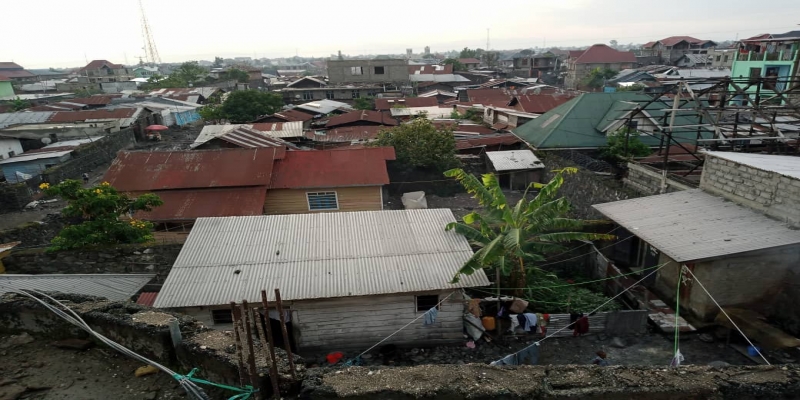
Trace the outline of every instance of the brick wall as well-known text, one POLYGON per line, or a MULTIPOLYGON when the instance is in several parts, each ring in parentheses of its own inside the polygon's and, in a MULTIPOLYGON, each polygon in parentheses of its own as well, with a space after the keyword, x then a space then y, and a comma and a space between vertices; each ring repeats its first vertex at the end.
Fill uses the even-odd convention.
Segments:
POLYGON ((787 177, 774 172, 766 171, 720 158, 708 154, 703 170, 700 187, 708 192, 722 196, 732 201, 764 213, 774 218, 779 219, 796 228, 800 228, 800 207, 796 207, 800 200, 800 180, 787 177))

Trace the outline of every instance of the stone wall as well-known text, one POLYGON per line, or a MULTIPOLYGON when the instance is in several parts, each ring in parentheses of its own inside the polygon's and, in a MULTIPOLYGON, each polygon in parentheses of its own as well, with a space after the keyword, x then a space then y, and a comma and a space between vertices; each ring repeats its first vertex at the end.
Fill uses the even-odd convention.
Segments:
POLYGON ((48 252, 41 248, 15 251, 2 260, 8 274, 50 274, 57 273, 80 274, 115 273, 156 273, 155 283, 162 283, 168 274, 181 249, 182 244, 168 244, 155 246, 129 245, 93 250, 48 252))
POLYGON ((18 211, 33 200, 31 194, 31 192, 26 184, 22 183, 18 184, 11 184, 5 183, 0 185, 0 214, 10 212, 18 211))
POLYGON ((43 182, 57 183, 67 179, 80 179, 82 173, 90 171, 98 167, 109 163, 116 157, 116 153, 123 149, 131 147, 135 144, 134 132, 132 128, 128 128, 109 134, 97 141, 84 145, 73 151, 71 160, 48 169, 42 173, 42 178, 43 182))
POLYGON ((720 158, 710 153, 706 157, 700 187, 709 192, 720 195, 732 201, 764 213, 770 216, 786 222, 796 228, 800 227, 800 209, 797 205, 800 201, 800 180, 788 177, 775 172, 767 171, 720 158))
POLYGON ((64 221, 59 214, 48 214, 42 221, 36 222, 30 222, 12 229, 0 231, 0 243, 6 243, 20 241, 19 247, 43 247, 49 245, 50 241, 62 230, 65 225, 64 221))
MULTIPOLYGON (((660 193, 662 180, 663 179, 661 171, 651 167, 634 163, 627 163, 628 170, 623 182, 625 187, 633 190, 644 195, 655 195, 660 193)), ((677 181, 668 177, 666 181, 666 193, 692 189, 697 188, 688 184, 677 181)))
POLYGON ((301 398, 314 399, 388 399, 400 400, 424 398, 456 400, 465 399, 583 399, 588 398, 610 400, 645 399, 654 400, 681 399, 690 400, 713 399, 717 400, 782 399, 795 398, 800 391, 800 367, 793 365, 781 367, 771 366, 753 366, 717 368, 704 366, 682 366, 678 368, 652 367, 599 367, 588 365, 495 367, 484 365, 470 364, 466 365, 430 365, 402 368, 389 368, 377 370, 373 368, 353 367, 340 371, 316 370, 304 380, 301 398))
POLYGON ((551 171, 570 167, 579 168, 578 173, 565 176, 565 181, 560 190, 560 194, 569 200, 572 206, 572 216, 578 218, 603 219, 602 215, 593 209, 591 205, 638 197, 642 196, 631 190, 624 188, 620 182, 614 176, 597 174, 578 166, 571 162, 552 153, 538 151, 537 156, 544 163, 546 172, 545 183, 555 174, 551 171))

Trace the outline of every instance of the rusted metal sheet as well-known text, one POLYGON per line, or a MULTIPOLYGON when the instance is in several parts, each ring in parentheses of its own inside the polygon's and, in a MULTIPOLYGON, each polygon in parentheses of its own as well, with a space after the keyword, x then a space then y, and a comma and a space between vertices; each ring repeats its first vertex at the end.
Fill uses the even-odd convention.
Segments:
POLYGON ((377 147, 375 148, 349 149, 310 151, 294 151, 286 153, 285 158, 276 162, 270 189, 291 189, 302 188, 382 185, 390 183, 385 161, 395 159, 394 149, 387 147, 377 147))
POLYGON ((330 118, 330 119, 326 125, 327 128, 337 127, 343 125, 358 122, 365 122, 378 124, 382 125, 395 126, 399 123, 387 113, 383 112, 368 110, 358 110, 330 118))
POLYGON ((137 110, 134 108, 120 108, 116 109, 100 109, 96 110, 74 111, 56 112, 49 118, 48 122, 75 122, 89 120, 116 119, 124 119, 133 117, 137 110))
POLYGON ((161 191, 153 192, 160 197, 164 204, 155 208, 149 212, 138 212, 135 217, 150 221, 188 221, 203 217, 247 216, 263 214, 263 209, 267 188, 266 186, 253 186, 251 187, 242 187, 184 190, 161 191))
POLYGON ((198 151, 120 152, 103 178, 120 191, 131 192, 177 189, 189 189, 223 187, 264 186, 269 184, 272 174, 274 160, 284 158, 285 148, 257 148, 255 149, 227 149, 198 151))

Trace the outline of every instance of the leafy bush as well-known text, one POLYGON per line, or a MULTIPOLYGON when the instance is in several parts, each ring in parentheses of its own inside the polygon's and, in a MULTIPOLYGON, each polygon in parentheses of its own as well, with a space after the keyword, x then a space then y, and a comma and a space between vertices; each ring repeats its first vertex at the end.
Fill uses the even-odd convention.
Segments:
POLYGON ((440 172, 461 164, 455 156, 456 152, 455 139, 450 128, 438 128, 429 120, 425 118, 416 118, 409 122, 398 126, 383 130, 379 134, 377 140, 371 145, 394 147, 398 163, 408 168, 434 169, 440 172))

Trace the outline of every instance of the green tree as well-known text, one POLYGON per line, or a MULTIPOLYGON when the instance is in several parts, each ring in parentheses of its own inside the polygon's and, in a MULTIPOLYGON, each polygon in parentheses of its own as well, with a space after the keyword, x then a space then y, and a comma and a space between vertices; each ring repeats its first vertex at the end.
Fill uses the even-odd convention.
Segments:
POLYGON ((488 67, 493 68, 497 66, 499 62, 499 54, 500 53, 496 52, 487 51, 482 54, 482 60, 488 67))
POLYGON ((459 160, 455 157, 456 153, 455 138, 451 128, 438 128, 429 120, 425 118, 416 118, 407 123, 381 131, 376 141, 371 144, 377 146, 387 146, 394 147, 396 154, 397 162, 407 168, 433 169, 438 171, 442 171, 460 165, 459 160))
POLYGON ((556 171, 555 176, 546 184, 533 183, 527 188, 540 190, 532 200, 527 200, 527 192, 513 207, 508 203, 495 174, 483 174, 482 180, 460 169, 447 170, 444 175, 455 178, 479 203, 484 209, 483 213, 473 212, 463 217, 462 222, 449 223, 445 230, 454 230, 468 239, 478 250, 455 274, 452 282, 458 282, 460 275, 470 275, 481 268, 496 268, 505 276, 509 277, 516 296, 522 296, 522 288, 527 286, 529 272, 542 272, 535 264, 545 261, 548 254, 565 252, 565 244, 580 240, 598 240, 613 239, 612 235, 583 232, 585 226, 599 222, 566 218, 571 206, 566 199, 557 195, 564 181, 564 175, 577 172, 574 167, 556 171))
POLYGON ((11 111, 20 111, 28 108, 31 107, 31 103, 27 101, 23 100, 18 97, 17 97, 9 103, 11 111))
POLYGON ((255 90, 246 90, 244 91, 235 91, 229 94, 227 98, 222 104, 220 108, 222 115, 226 119, 233 123, 246 123, 252 121, 261 116, 275 113, 280 110, 284 104, 281 95, 269 92, 262 92, 255 90))
POLYGON ((375 106, 374 98, 370 97, 366 97, 364 98, 358 98, 354 100, 354 108, 358 110, 374 110, 375 106))
POLYGON ((601 68, 599 67, 594 69, 583 79, 581 83, 585 86, 592 88, 600 88, 604 86, 606 80, 610 79, 617 75, 617 71, 612 70, 607 68, 601 68))
POLYGON ((174 79, 179 82, 183 82, 190 84, 203 80, 208 71, 207 69, 201 66, 196 61, 183 62, 182 64, 170 74, 170 79, 174 79))
POLYGON ((89 97, 95 94, 99 94, 103 93, 102 90, 93 88, 89 87, 91 88, 84 88, 73 91, 73 93, 75 97, 82 98, 89 97))
POLYGON ((225 115, 222 111, 221 106, 213 104, 208 104, 198 110, 198 113, 204 121, 209 122, 216 123, 221 121, 225 119, 225 115))
POLYGON ((466 48, 462 49, 459 55, 459 58, 480 58, 483 52, 484 52, 483 49, 477 48, 479 49, 469 49, 468 47, 464 47, 466 48))
POLYGON ((652 154, 652 149, 640 140, 640 135, 636 129, 627 127, 623 127, 610 135, 608 137, 606 146, 600 149, 600 156, 605 159, 613 161, 628 160, 635 157, 644 157, 652 154))
POLYGON ((448 58, 443 61, 444 66, 445 65, 452 64, 453 66, 453 70, 456 71, 465 71, 466 67, 457 59, 453 58, 448 58))
POLYGON ((220 68, 223 66, 224 62, 223 58, 215 56, 214 62, 213 62, 212 66, 215 68, 220 68))
POLYGON ((81 182, 76 180, 66 180, 55 186, 44 183, 39 186, 46 194, 61 197, 69 202, 62 212, 65 217, 81 220, 80 223, 68 225, 51 241, 50 250, 66 250, 97 246, 147 242, 153 239, 152 231, 153 225, 148 222, 134 219, 124 220, 120 217, 136 211, 148 211, 164 203, 154 194, 143 194, 133 199, 115 189, 106 182, 90 188, 83 188, 81 182))
POLYGON ((618 41, 614 39, 609 42, 610 46, 611 47, 616 49, 618 45, 618 41))
POLYGON ((232 68, 220 74, 225 79, 235 80, 240 83, 247 83, 249 80, 249 75, 247 72, 237 68, 232 68))

